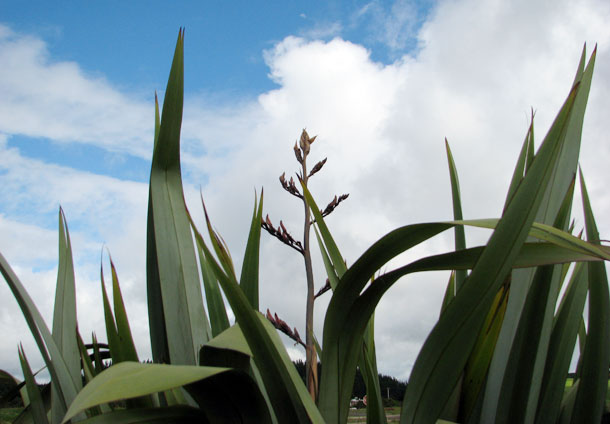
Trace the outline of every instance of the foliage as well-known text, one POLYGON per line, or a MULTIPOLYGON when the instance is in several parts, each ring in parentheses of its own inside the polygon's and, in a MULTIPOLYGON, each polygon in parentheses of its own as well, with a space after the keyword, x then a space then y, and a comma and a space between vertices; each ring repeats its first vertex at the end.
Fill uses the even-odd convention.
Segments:
POLYGON ((180 30, 161 115, 155 107, 155 142, 150 176, 147 251, 147 287, 153 363, 139 363, 119 285, 118 274, 111 261, 112 302, 107 294, 103 272, 101 279, 109 354, 115 364, 104 371, 101 347, 95 336, 89 349, 77 331, 74 272, 68 228, 62 210, 59 214, 59 267, 52 332, 4 256, 0 255, 0 270, 13 293, 30 328, 51 377, 51 390, 39 390, 23 349, 19 353, 25 379, 24 410, 17 422, 45 422, 122 423, 159 422, 346 423, 356 370, 362 369, 368 393, 367 423, 385 423, 377 370, 373 329, 375 307, 386 291, 399 279, 413 273, 434 270, 452 271, 439 319, 418 355, 403 400, 400 423, 464 422, 599 423, 606 398, 610 350, 610 299, 604 261, 610 259, 610 248, 601 244, 581 171, 580 176, 587 241, 573 235, 570 219, 584 113, 592 76, 595 51, 586 68, 584 52, 570 93, 541 146, 535 152, 533 122, 528 130, 507 195, 504 211, 499 219, 470 221, 462 219, 458 174, 447 144, 455 221, 414 224, 395 229, 374 243, 349 268, 305 183, 300 189, 315 222, 315 231, 333 293, 325 318, 321 354, 322 364, 319 395, 316 405, 293 365, 273 325, 258 311, 258 268, 263 196, 256 197, 241 275, 237 277, 227 245, 215 231, 206 212, 206 239, 198 230, 185 205, 179 160, 183 94, 183 34, 180 30), (450 228, 456 232, 456 250, 425 257, 378 275, 388 261, 450 228), (475 226, 493 229, 489 241, 483 246, 467 247, 463 227, 475 226), (579 347, 580 357, 573 385, 565 387, 573 348, 579 347), (237 320, 230 326, 222 293, 237 320), (118 400, 127 400, 119 409, 118 400))
MULTIPOLYGON (((404 396, 407 384, 408 383, 398 380, 390 375, 379 374, 378 379, 381 393, 383 398, 382 400, 384 407, 391 406, 399 406, 400 403, 387 402, 390 401, 401 401, 404 396), (389 400, 387 396, 389 392, 389 400)), ((367 391, 365 380, 360 369, 357 369, 354 381, 353 389, 350 398, 363 398, 367 391)), ((305 382, 306 369, 305 364, 302 360, 293 361, 293 363, 302 380, 305 382)), ((318 361, 318 374, 321 374, 321 363, 318 361)))

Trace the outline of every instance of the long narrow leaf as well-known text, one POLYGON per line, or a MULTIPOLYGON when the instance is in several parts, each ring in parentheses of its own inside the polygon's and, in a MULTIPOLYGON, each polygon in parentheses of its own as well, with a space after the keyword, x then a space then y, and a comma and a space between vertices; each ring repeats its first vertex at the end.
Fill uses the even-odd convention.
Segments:
MULTIPOLYGON (((582 356, 582 363, 580 379, 580 386, 576 396, 571 423, 599 422, 603 411, 608 383, 608 370, 610 363, 610 337, 610 297, 605 267, 604 263, 593 263, 588 265, 589 289, 589 309, 587 337, 582 356)), ((583 176, 581 171, 580 176, 582 197, 586 228, 587 240, 594 243, 599 243, 600 239, 583 176)))
POLYGON ((0 271, 5 279, 17 301, 38 347, 46 366, 51 376, 51 384, 55 385, 58 390, 58 395, 57 402, 62 402, 67 407, 65 402, 75 398, 77 389, 59 349, 40 313, 36 307, 33 301, 16 275, 2 254, 0 254, 0 271))
POLYGON ((106 332, 109 348, 114 362, 117 363, 124 361, 124 356, 121 350, 122 345, 121 345, 116 325, 105 286, 105 282, 103 269, 103 265, 100 265, 100 275, 104 313, 106 332))
POLYGON ((59 260, 55 302, 54 306, 53 329, 53 337, 60 348, 65 362, 69 369, 77 389, 81 387, 80 364, 80 358, 76 336, 77 328, 76 307, 75 280, 70 237, 63 210, 60 206, 59 215, 59 260))
POLYGON ((195 230, 195 239, 204 252, 226 296, 252 352, 274 409, 278 422, 310 422, 319 423, 323 421, 300 377, 291 362, 275 330, 267 320, 259 313, 253 310, 248 300, 237 282, 230 274, 226 274, 223 267, 216 262, 199 232, 195 230))
MULTIPOLYGON (((555 164, 551 171, 550 184, 542 194, 542 200, 536 212, 535 221, 544 224, 554 224, 569 187, 575 177, 578 161, 582 126, 596 54, 594 51, 585 69, 586 50, 584 47, 571 91, 577 90, 573 103, 572 111, 567 118, 564 130, 564 142, 555 164)), ((503 377, 507 372, 507 364, 516 330, 534 274, 532 270, 514 272, 512 279, 514 287, 511 293, 505 321, 498 342, 498 348, 491 365, 489 383, 486 387, 486 393, 482 410, 481 420, 492 422, 495 418, 503 377)), ((532 384, 528 387, 529 393, 526 407, 526 423, 531 423, 535 416, 541 379, 546 361, 546 348, 551 334, 552 315, 555 306, 553 297, 559 283, 559 277, 554 274, 550 293, 554 294, 549 298, 544 310, 543 324, 541 328, 540 342, 536 348, 535 366, 532 371, 532 384)), ((529 173, 536 158, 525 170, 529 173)), ((532 149, 528 148, 528 155, 532 149)))
POLYGON ((113 294, 114 314, 118 336, 120 342, 124 360, 133 361, 139 361, 134 341, 132 335, 123 299, 115 266, 110 256, 109 256, 112 278, 113 294))
MULTIPOLYGON (((60 350, 77 390, 82 386, 80 371, 80 357, 76 338, 77 330, 75 280, 70 237, 63 210, 60 206, 59 215, 59 257, 58 270, 54 308, 52 334, 60 350)), ((58 398, 58 402, 52 402, 51 409, 52 422, 58 422, 66 412, 66 406, 60 401, 61 397, 57 391, 57 386, 53 385, 51 389, 53 399, 58 398)))
MULTIPOLYGON (((168 363, 170 358, 165 321, 165 314, 163 305, 155 232, 155 226, 152 201, 152 190, 149 185, 149 191, 147 215, 147 232, 146 265, 147 299, 149 328, 153 360, 158 363, 168 363)), ((156 149, 158 139, 160 123, 159 107, 157 95, 155 92, 155 124, 154 145, 156 149)))
POLYGON ((189 221, 187 215, 182 186, 180 167, 180 136, 183 102, 183 50, 184 34, 180 30, 164 100, 158 136, 153 155, 150 180, 150 187, 154 236, 163 312, 170 362, 176 364, 196 364, 199 349, 211 336, 203 301, 198 269, 189 221))
POLYGON ((577 263, 561 303, 558 310, 548 351, 548 360, 545 368, 536 420, 538 424, 550 424, 558 421, 561 403, 565 390, 565 382, 573 352, 587 294, 587 264, 577 263))
POLYGON ((257 206, 256 198, 255 196, 254 210, 248 239, 246 247, 240 280, 240 286, 250 301, 253 308, 259 310, 259 286, 258 282, 259 270, 259 259, 260 239, 263 201, 263 193, 261 190, 261 196, 257 206))
MULTIPOLYGON (((371 319, 368 323, 360 342, 362 346, 359 350, 358 365, 365 380, 370 406, 367 410, 367 423, 386 423, 380 391, 376 362, 373 320, 371 319)), ((347 268, 344 260, 326 224, 322 215, 306 185, 302 184, 305 197, 320 231, 314 228, 331 287, 334 291, 338 284, 337 279, 344 274, 347 268), (321 240, 320 232, 324 241, 321 240)), ((347 387, 352 387, 356 369, 356 364, 349 361, 344 362, 345 370, 337 373, 333 366, 330 370, 331 375, 341 376, 343 391, 339 394, 341 400, 333 406, 332 402, 335 396, 334 394, 328 395, 328 393, 319 396, 319 404, 324 404, 326 408, 323 412, 327 418, 339 415, 341 420, 347 419, 347 411, 346 407, 349 403, 344 399, 349 396, 347 387)))
POLYGON ((41 394, 33 375, 22 346, 19 347, 19 357, 26 384, 28 395, 30 401, 29 405, 32 416, 36 423, 43 424, 48 424, 47 416, 41 394))
POLYGON ((541 201, 541 197, 546 191, 564 139, 567 123, 572 111, 577 88, 571 93, 532 164, 482 253, 467 282, 453 300, 425 342, 415 363, 405 397, 401 414, 401 423, 430 422, 437 419, 460 375, 496 293, 508 274, 518 253, 528 234, 541 201))
POLYGON ((208 308, 212 337, 217 336, 230 327, 230 325, 225 306, 217 279, 209 264, 201 247, 197 246, 202 277, 206 301, 208 308))
MULTIPOLYGON (((454 220, 459 221, 463 219, 461 202, 461 198, 459 182, 456 166, 447 139, 445 139, 445 143, 450 175, 454 220)), ((456 250, 460 250, 466 248, 465 234, 464 227, 458 226, 454 228, 455 234, 455 246, 456 250)), ((462 270, 457 270, 455 276, 455 291, 457 292, 461 287, 466 277, 466 273, 462 270)))

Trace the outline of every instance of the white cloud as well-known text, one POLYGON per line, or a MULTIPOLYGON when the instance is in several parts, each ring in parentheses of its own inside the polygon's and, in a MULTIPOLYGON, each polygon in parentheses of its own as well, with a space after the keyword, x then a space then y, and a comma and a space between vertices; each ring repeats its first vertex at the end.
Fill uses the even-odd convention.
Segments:
MULTIPOLYGON (((118 269, 129 315, 142 352, 149 352, 145 297, 142 293, 144 276, 145 227, 148 189, 146 185, 88 173, 23 157, 15 148, 2 147, 0 150, 3 160, 0 164, 1 185, 0 190, 2 213, 0 217, 0 250, 12 266, 50 326, 52 318, 58 250, 57 221, 58 207, 60 203, 65 211, 70 232, 76 271, 77 309, 81 334, 88 341, 92 331, 96 331, 101 340, 105 339, 99 277, 100 255, 104 243, 112 254, 118 269)), ((3 312, 0 327, 10 329, 0 354, 4 369, 15 374, 20 369, 14 353, 18 342, 24 341, 30 360, 39 365, 41 361, 20 311, 7 286, 4 282, 0 287, 3 312)))
POLYGON ((19 34, 0 24, 0 93, 0 131, 11 134, 19 134, 35 137, 43 137, 62 142, 74 142, 89 143, 116 152, 123 152, 147 158, 151 156, 152 136, 153 132, 150 124, 154 109, 127 94, 122 93, 102 77, 88 75, 74 62, 55 62, 50 56, 45 43, 40 39, 19 34))
POLYGON ((408 0, 396 0, 389 6, 378 0, 374 0, 367 3, 359 9, 353 14, 352 21, 352 26, 360 26, 364 23, 367 27, 369 35, 369 39, 374 42, 379 43, 387 47, 394 56, 399 53, 408 49, 417 35, 418 20, 421 19, 418 13, 416 1, 408 0))
MULTIPOLYGON (((350 264, 366 247, 392 228, 409 223, 451 218, 449 186, 443 139, 448 137, 459 169, 466 218, 497 216, 527 126, 530 107, 536 109, 536 131, 539 142, 568 91, 584 41, 599 44, 596 70, 585 124, 581 159, 597 216, 604 217, 610 210, 604 171, 610 155, 604 126, 610 100, 610 30, 605 24, 610 18, 610 6, 601 1, 513 2, 465 0, 439 2, 417 35, 420 51, 388 65, 373 62, 365 47, 338 38, 325 42, 288 36, 265 55, 271 77, 280 87, 262 94, 256 101, 215 108, 187 94, 183 145, 187 200, 198 221, 202 223, 198 197, 200 183, 214 224, 230 245, 236 264, 241 262, 255 189, 265 188, 265 211, 276 224, 282 218, 295 237, 301 234, 302 205, 281 189, 276 177, 297 170, 292 147, 304 126, 319 139, 313 145, 312 162, 327 156, 329 161, 310 185, 320 204, 325 204, 335 194, 350 192, 350 198, 329 217, 330 227, 350 264)), ((44 223, 25 224, 18 213, 20 209, 55 211, 59 202, 64 206, 82 253, 83 280, 94 282, 101 241, 107 241, 124 284, 130 316, 137 324, 140 343, 145 345, 144 240, 146 193, 145 185, 79 172, 24 158, 16 150, 3 147, 0 193, 13 199, 13 207, 0 202, 2 244, 27 278, 38 278, 26 249, 42 239, 50 247, 53 239, 44 223), (22 241, 8 242, 16 234, 32 234, 22 241)), ((89 78, 74 64, 53 64, 40 40, 19 36, 0 26, 0 53, 9 60, 10 46, 19 45, 31 55, 20 62, 28 69, 0 73, 0 86, 19 73, 37 72, 50 81, 63 81, 67 75, 83 81, 71 94, 43 87, 66 114, 75 103, 83 109, 79 117, 95 116, 100 106, 81 99, 111 90, 109 104, 127 104, 120 114, 142 116, 142 122, 117 118, 111 127, 99 122, 100 134, 128 133, 115 144, 91 137, 91 128, 68 117, 63 131, 41 124, 57 119, 31 96, 0 98, 0 106, 7 114, 15 101, 15 113, 0 119, 0 131, 6 134, 23 134, 86 142, 147 157, 151 144, 132 135, 151 133, 149 108, 103 81, 89 78), (20 123, 27 111, 33 132, 20 123)), ((406 379, 423 339, 435 321, 447 276, 433 273, 400 281, 381 302, 376 315, 379 370, 406 379)), ((300 256, 263 234, 261 261, 261 306, 275 312, 291 325, 303 329, 305 286, 300 256)), ((450 235, 415 250, 409 257, 451 249, 450 235)), ((328 294, 316 303, 316 328, 320 337, 328 294)), ((321 261, 316 257, 317 288, 325 279, 321 261)), ((16 360, 11 352, 0 352, 3 363, 16 360)), ((47 253, 33 256, 46 263, 54 256, 47 253)), ((600 222, 601 235, 609 233, 610 227, 600 222)), ((16 332, 5 344, 16 345, 16 332)))

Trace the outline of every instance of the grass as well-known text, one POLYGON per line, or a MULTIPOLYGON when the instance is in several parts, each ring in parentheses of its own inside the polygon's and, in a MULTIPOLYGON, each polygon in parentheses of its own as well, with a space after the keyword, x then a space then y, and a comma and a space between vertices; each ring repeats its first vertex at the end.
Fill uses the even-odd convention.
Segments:
MULTIPOLYGON (((348 423, 361 423, 366 422, 366 408, 360 409, 350 410, 348 419, 348 423)), ((395 406, 397 407, 392 407, 384 408, 387 419, 388 424, 394 423, 398 423, 401 411, 401 407, 395 406)))

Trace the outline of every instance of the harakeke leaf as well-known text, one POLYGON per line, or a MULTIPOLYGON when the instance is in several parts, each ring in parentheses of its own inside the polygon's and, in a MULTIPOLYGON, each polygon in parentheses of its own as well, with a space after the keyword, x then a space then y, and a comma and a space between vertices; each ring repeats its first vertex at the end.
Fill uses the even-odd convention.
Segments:
POLYGON ((254 210, 249 235, 243 262, 240 280, 240 286, 247 297, 250 301, 252 306, 255 310, 259 310, 259 284, 258 280, 259 272, 259 259, 260 239, 262 215, 263 197, 263 193, 261 190, 261 196, 257 206, 256 198, 255 196, 254 210))
MULTIPOLYGON (((183 194, 180 165, 180 136, 183 102, 183 49, 184 35, 181 29, 178 39, 163 105, 157 141, 153 155, 150 180, 150 187, 152 214, 149 213, 149 226, 152 219, 155 245, 151 253, 151 266, 157 265, 159 288, 151 284, 149 297, 161 294, 165 331, 169 355, 169 361, 174 364, 186 364, 195 365, 200 347, 211 337, 211 332, 204 308, 198 269, 190 225, 183 194)), ((159 339, 163 334, 158 310, 160 306, 158 301, 150 300, 148 305, 158 309, 150 313, 156 321, 154 337, 159 339)), ((163 345, 162 340, 153 343, 163 345)))
MULTIPOLYGON (((589 296, 588 327, 580 371, 580 386, 576 395, 571 423, 596 422, 601 421, 608 384, 608 370, 610 363, 610 318, 610 298, 607 275, 604 263, 593 263, 588 265, 589 296)), ((580 176, 587 240, 593 243, 600 243, 600 237, 593 214, 583 175, 581 170, 580 176)))
POLYGON ((132 362, 122 362, 108 368, 97 376, 88 384, 81 391, 70 406, 63 421, 65 423, 81 411, 91 407, 119 400, 134 398, 183 386, 230 370, 226 368, 155 364, 143 364, 132 362))

